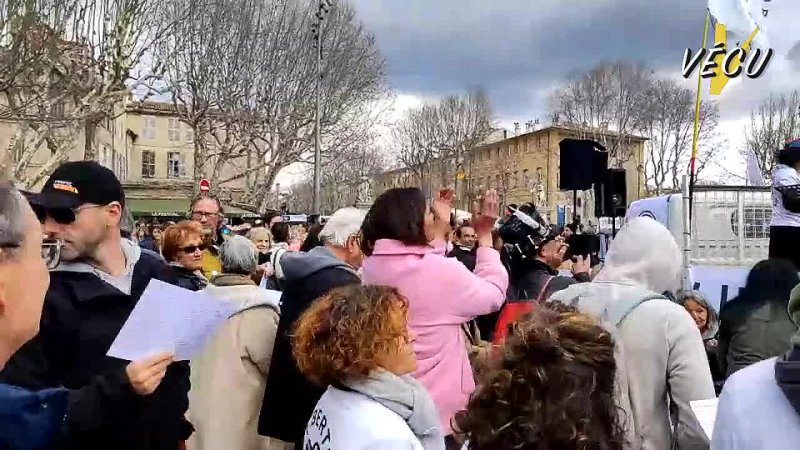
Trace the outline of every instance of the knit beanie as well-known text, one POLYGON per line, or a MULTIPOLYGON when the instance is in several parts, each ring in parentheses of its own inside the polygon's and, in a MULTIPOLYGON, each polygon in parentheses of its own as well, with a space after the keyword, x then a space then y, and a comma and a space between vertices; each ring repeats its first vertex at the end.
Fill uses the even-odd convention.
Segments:
MULTIPOLYGON (((800 284, 792 289, 788 306, 788 312, 791 319, 799 328, 800 326, 800 284)), ((791 341, 794 346, 800 347, 800 330, 798 330, 792 338, 791 341)))

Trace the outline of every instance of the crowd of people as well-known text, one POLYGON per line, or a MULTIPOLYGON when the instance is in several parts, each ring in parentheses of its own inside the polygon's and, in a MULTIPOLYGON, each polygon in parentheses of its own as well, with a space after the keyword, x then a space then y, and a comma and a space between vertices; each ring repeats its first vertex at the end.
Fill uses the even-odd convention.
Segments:
POLYGON ((751 271, 744 289, 718 313, 701 292, 681 290, 681 251, 669 231, 651 218, 635 218, 622 227, 599 265, 594 255, 577 255, 568 242, 580 227, 565 229, 552 225, 530 204, 509 207, 501 217, 497 192, 486 191, 469 221, 454 223, 454 192, 442 188, 430 202, 419 188, 392 188, 379 196, 368 211, 345 207, 299 234, 273 214, 246 231, 225 227, 223 205, 212 195, 199 195, 184 220, 162 225, 136 226, 126 212, 124 190, 111 171, 94 162, 69 162, 57 168, 39 193, 22 193, 0 184, 0 449, 273 450, 371 449, 375 450, 646 449, 789 449, 800 439, 800 278, 793 261, 775 258, 758 263, 751 271), (174 353, 161 352, 139 361, 123 361, 105 355, 151 279, 163 281, 234 303, 235 311, 191 361, 177 361, 174 353), (693 401, 713 399, 721 392, 716 430, 708 437, 691 407, 693 401))

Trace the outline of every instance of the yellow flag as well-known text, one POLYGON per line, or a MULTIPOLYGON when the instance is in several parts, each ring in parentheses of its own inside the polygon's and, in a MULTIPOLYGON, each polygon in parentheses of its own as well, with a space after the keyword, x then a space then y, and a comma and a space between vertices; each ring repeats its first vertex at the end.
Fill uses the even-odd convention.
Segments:
MULTIPOLYGON (((722 91, 730 79, 725 74, 723 70, 723 61, 728 50, 727 41, 727 27, 723 24, 718 22, 715 27, 715 44, 722 43, 726 52, 715 56, 716 67, 714 69, 714 75, 711 79, 710 90, 711 95, 720 95, 722 91)), ((752 41, 759 31, 758 25, 741 47, 742 49, 749 53, 752 41)), ((730 71, 735 71, 743 62, 739 57, 733 59, 729 67, 730 71)))

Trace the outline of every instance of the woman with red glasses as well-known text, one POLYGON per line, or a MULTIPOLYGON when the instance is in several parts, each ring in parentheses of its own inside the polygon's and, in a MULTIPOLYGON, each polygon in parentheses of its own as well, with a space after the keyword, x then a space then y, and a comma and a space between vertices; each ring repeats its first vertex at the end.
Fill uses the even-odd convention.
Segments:
POLYGON ((208 284, 208 280, 202 275, 203 257, 203 252, 206 248, 203 239, 203 230, 200 224, 193 221, 186 220, 170 226, 164 231, 162 252, 163 256, 177 276, 177 280, 172 284, 194 291, 201 290, 208 284))

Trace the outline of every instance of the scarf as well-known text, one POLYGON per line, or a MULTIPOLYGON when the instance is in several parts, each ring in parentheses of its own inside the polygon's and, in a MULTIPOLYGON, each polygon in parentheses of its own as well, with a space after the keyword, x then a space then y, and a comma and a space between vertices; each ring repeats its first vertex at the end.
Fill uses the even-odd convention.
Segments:
POLYGON ((420 441, 425 450, 445 450, 444 436, 440 427, 438 414, 432 399, 425 388, 415 379, 410 375, 399 376, 383 369, 379 369, 370 373, 369 377, 349 380, 342 383, 347 387, 368 397, 381 404, 397 414, 405 420, 411 430, 420 441))
POLYGON ((209 281, 212 285, 220 287, 234 286, 238 286, 247 285, 256 286, 255 282, 248 276, 240 274, 223 273, 214 277, 209 281))

